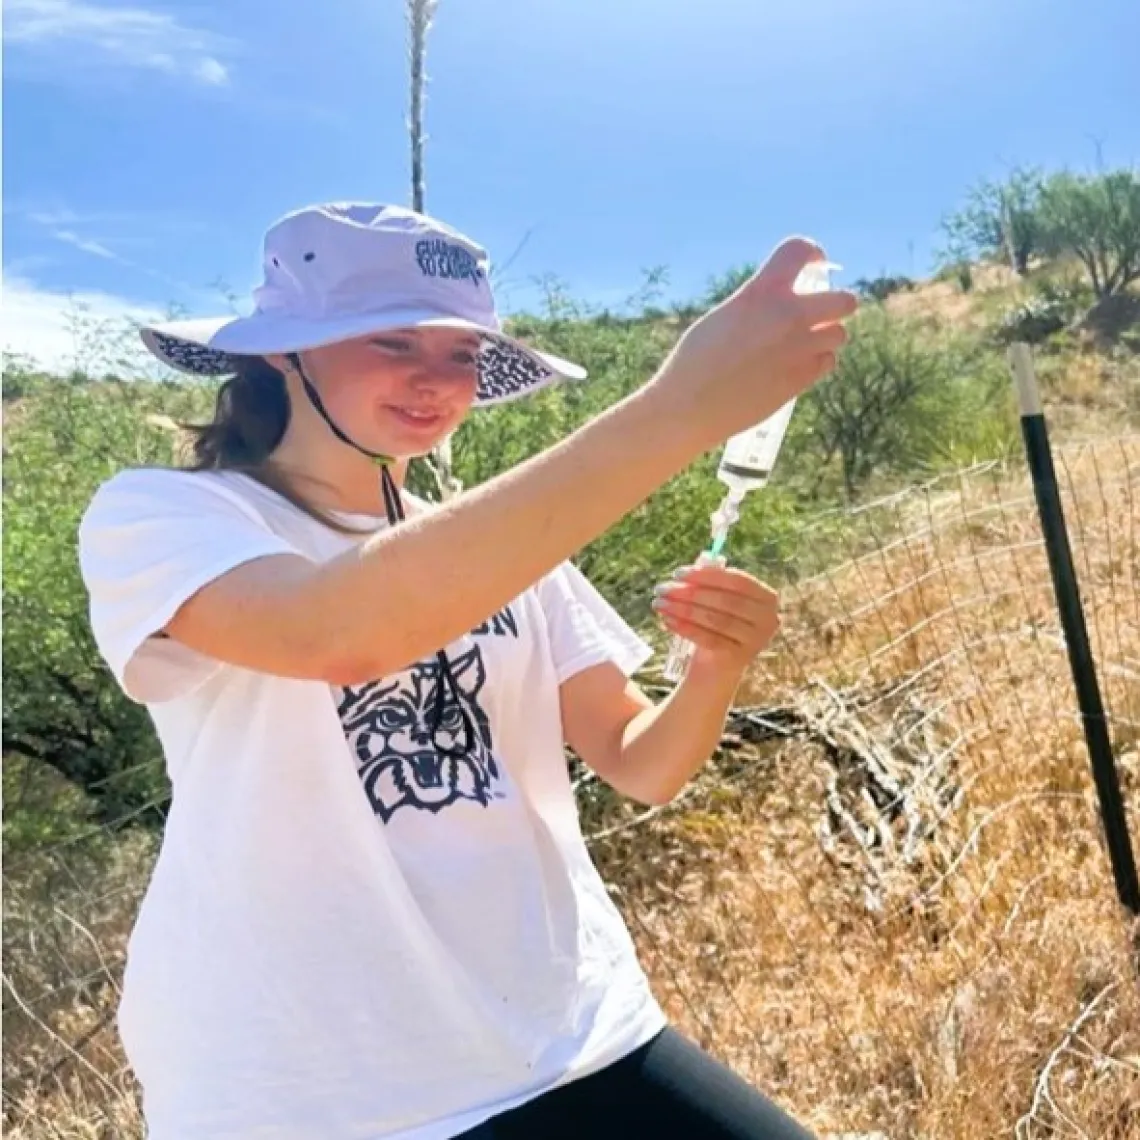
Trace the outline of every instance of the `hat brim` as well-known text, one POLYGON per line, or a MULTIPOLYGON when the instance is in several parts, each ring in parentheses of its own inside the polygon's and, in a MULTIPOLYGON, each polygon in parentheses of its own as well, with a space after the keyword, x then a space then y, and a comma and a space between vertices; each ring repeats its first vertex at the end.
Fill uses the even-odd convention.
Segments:
POLYGON ((468 320, 419 308, 368 314, 345 315, 329 321, 299 319, 293 315, 257 312, 247 317, 225 317, 151 323, 139 329, 144 344, 159 360, 178 371, 197 376, 219 376, 236 372, 243 357, 302 352, 376 333, 413 328, 450 328, 478 333, 483 342, 479 357, 479 379, 475 403, 482 406, 509 402, 564 380, 585 380, 586 369, 553 355, 532 349, 501 331, 468 320))

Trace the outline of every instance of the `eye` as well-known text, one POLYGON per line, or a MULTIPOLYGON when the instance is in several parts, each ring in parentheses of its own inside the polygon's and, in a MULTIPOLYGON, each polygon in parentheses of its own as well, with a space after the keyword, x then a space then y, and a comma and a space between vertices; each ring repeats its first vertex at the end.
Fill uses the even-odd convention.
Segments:
POLYGON ((373 347, 388 355, 399 356, 407 355, 411 350, 412 346, 409 340, 397 338, 380 338, 372 342, 373 347))
POLYGON ((476 351, 472 350, 458 350, 453 355, 453 361, 458 364, 464 367, 472 367, 477 363, 478 355, 476 351))
POLYGON ((373 720, 377 729, 389 732, 395 731, 408 726, 409 718, 404 710, 398 707, 390 706, 382 706, 373 712, 373 720))
POLYGON ((450 705, 446 709, 441 719, 440 728, 454 734, 461 730, 463 723, 463 718, 457 705, 450 705))

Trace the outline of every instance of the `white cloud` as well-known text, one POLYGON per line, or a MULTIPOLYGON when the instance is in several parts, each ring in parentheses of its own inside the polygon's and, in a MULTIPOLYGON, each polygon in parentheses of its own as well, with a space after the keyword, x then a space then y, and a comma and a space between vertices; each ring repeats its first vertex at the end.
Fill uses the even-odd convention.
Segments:
POLYGON ((119 261, 119 257, 104 245, 96 241, 84 238, 70 230, 62 229, 52 230, 52 235, 56 240, 74 247, 82 251, 105 259, 119 261))
MULTIPOLYGON (((130 271, 143 274, 161 283, 184 301, 191 299, 198 303, 218 304, 217 290, 204 290, 122 254, 103 241, 79 232, 74 227, 82 227, 101 219, 106 223, 127 220, 136 231, 140 220, 138 213, 124 215, 102 214, 81 215, 66 206, 32 208, 5 205, 5 210, 19 218, 25 218, 43 229, 51 239, 87 254, 116 264, 130 271)), ((26 259, 19 266, 10 262, 6 267, 9 275, 19 278, 41 266, 29 264, 26 259)), ((187 223, 180 222, 181 227, 186 228, 187 223)))
MULTIPOLYGON (((171 14, 138 7, 93 5, 82 0, 6 0, 4 14, 4 37, 6 51, 21 45, 25 51, 47 51, 53 47, 82 44, 88 53, 94 52, 100 62, 161 72, 207 86, 220 87, 228 82, 229 72, 219 57, 233 47, 228 40, 209 31, 188 26, 171 14)), ((75 63, 73 52, 66 60, 69 67, 75 63)))
POLYGON ((47 370, 66 371, 79 365, 96 373, 117 369, 134 374, 153 371, 153 363, 134 331, 139 322, 163 318, 164 314, 156 307, 99 291, 82 291, 69 294, 39 287, 29 278, 5 276, 0 304, 0 343, 5 351, 28 357, 47 370))
POLYGON ((228 83, 229 79, 228 69, 216 59, 209 57, 202 59, 196 69, 196 75, 203 83, 216 86, 222 86, 228 83))

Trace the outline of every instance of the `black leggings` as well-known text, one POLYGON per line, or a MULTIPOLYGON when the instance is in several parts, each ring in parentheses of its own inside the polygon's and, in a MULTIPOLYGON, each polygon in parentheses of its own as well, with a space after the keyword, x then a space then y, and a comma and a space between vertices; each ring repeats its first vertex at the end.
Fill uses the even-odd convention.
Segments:
POLYGON ((812 1136, 766 1098, 675 1030, 667 1029, 644 1046, 609 1067, 544 1094, 463 1134, 458 1140, 630 1140, 793 1140, 813 1140, 812 1136))

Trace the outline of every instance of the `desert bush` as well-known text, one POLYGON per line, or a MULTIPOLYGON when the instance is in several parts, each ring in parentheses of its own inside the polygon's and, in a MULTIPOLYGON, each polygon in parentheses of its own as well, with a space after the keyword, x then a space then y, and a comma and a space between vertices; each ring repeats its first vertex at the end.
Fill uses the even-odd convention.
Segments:
POLYGON ((1017 168, 1003 181, 982 181, 969 190, 964 205, 943 221, 945 243, 942 255, 945 264, 958 266, 979 258, 998 258, 1014 267, 1022 277, 1029 272, 1031 258, 1042 252, 1044 239, 1039 210, 1043 181, 1041 172, 1031 169, 1017 168))
POLYGON ((872 480, 935 469, 949 462, 1002 450, 1012 422, 1004 368, 999 358, 969 337, 932 328, 922 320, 892 315, 880 309, 868 309, 853 322, 851 340, 839 357, 835 372, 804 397, 794 436, 797 467, 814 472, 813 485, 818 494, 825 492, 837 471, 842 490, 850 500, 858 496, 872 480))
POLYGON ((1063 329, 1067 323, 1067 309, 1060 301, 1038 297, 1026 301, 1009 308, 1002 317, 996 332, 999 343, 1006 344, 1021 342, 1035 345, 1041 343, 1054 333, 1063 329))
POLYGON ((914 281, 907 276, 880 276, 872 279, 860 278, 853 283, 854 290, 864 297, 876 301, 882 302, 895 293, 913 291, 915 287, 914 281))
MULTIPOLYGON (((110 821, 128 816, 161 795, 154 766, 144 762, 157 756, 152 731, 144 711, 118 694, 94 645, 78 565, 75 539, 79 520, 97 486, 122 466, 170 463, 170 437, 146 421, 149 412, 189 410, 203 399, 204 390, 194 386, 54 381, 22 403, 14 420, 6 425, 4 488, 3 753, 51 768, 71 784, 86 791, 96 818, 110 821)), ((5 842, 39 834, 35 819, 26 818, 27 808, 5 799, 5 842)))
POLYGON ((1045 248, 1054 256, 1074 255, 1084 267, 1097 298, 1115 295, 1140 277, 1140 171, 1123 169, 1095 175, 1077 175, 1067 172, 1053 174, 1045 184, 1041 194, 1039 211, 1045 248))
POLYGON ((968 260, 949 260, 940 265, 935 274, 934 280, 938 282, 946 282, 956 285, 962 293, 968 293, 972 291, 974 286, 974 265, 968 260))
POLYGON ((1029 296, 1004 311, 994 331, 996 342, 1005 345, 1018 341, 1036 345, 1051 341, 1055 334, 1072 327, 1088 310, 1096 297, 1090 285, 1078 275, 1053 271, 1040 274, 1028 280, 1029 296))

